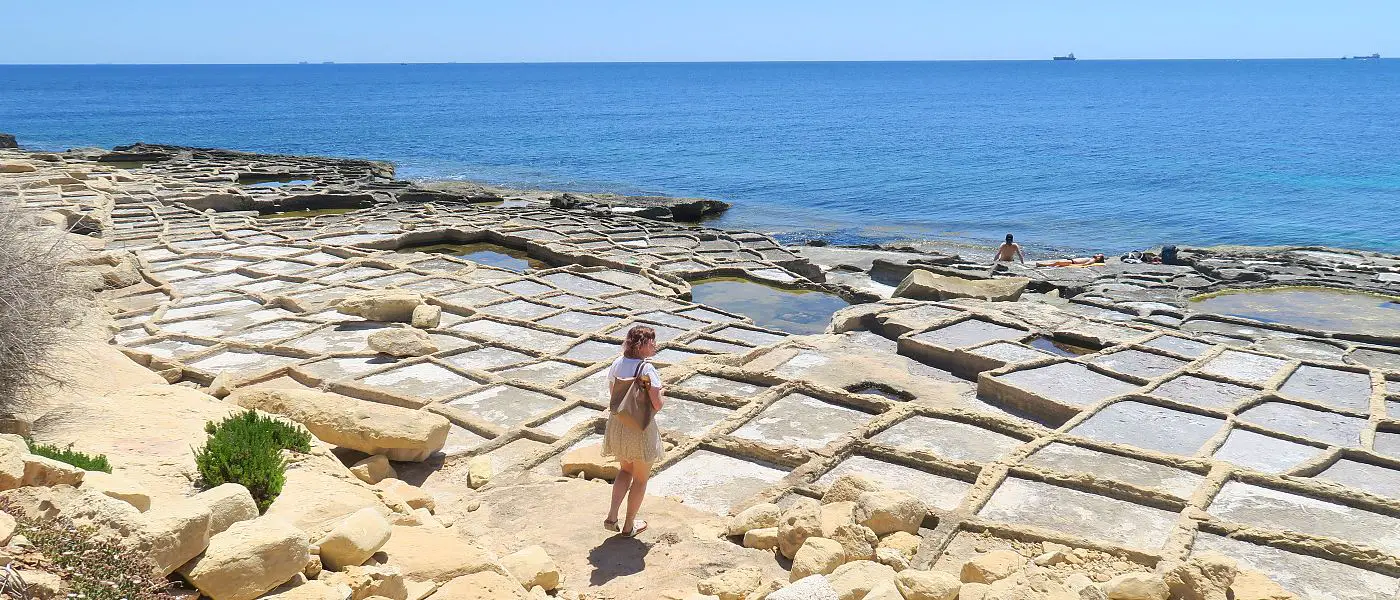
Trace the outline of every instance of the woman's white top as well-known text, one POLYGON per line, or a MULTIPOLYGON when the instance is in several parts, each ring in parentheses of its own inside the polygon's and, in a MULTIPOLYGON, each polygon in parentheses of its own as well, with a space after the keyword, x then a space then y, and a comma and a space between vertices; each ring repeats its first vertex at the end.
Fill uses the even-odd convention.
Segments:
MULTIPOLYGON (((610 378, 617 379, 631 379, 637 372, 637 368, 642 359, 620 357, 614 361, 609 373, 610 378)), ((648 385, 659 388, 662 384, 662 380, 654 364, 648 363, 642 370, 641 376, 645 377, 648 385)))

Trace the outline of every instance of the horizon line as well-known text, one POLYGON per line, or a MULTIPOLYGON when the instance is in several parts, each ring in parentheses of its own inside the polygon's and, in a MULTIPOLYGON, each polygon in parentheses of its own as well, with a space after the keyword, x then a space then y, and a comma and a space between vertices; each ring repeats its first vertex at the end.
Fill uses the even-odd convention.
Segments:
MULTIPOLYGON (((84 66, 256 66, 407 65, 586 65, 687 64, 772 64, 795 63, 918 63, 951 62, 1053 62, 1054 56, 1045 58, 895 59, 830 60, 826 59, 734 60, 686 60, 546 61, 331 61, 261 62, 133 62, 7 63, 0 62, 0 66, 13 67, 84 66)), ((1076 58, 1073 62, 1223 61, 1338 60, 1389 60, 1389 57, 1372 58, 1366 54, 1327 57, 1208 57, 1186 58, 1157 57, 1143 58, 1076 58)))

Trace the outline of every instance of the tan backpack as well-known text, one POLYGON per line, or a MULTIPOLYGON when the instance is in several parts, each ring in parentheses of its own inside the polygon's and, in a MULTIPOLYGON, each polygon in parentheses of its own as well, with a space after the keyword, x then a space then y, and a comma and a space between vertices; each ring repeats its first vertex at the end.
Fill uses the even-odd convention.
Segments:
POLYGON ((611 390, 610 411, 629 429, 644 430, 651 423, 654 413, 649 391, 651 386, 642 377, 643 369, 650 363, 643 359, 638 365, 636 372, 631 380, 614 379, 611 390))

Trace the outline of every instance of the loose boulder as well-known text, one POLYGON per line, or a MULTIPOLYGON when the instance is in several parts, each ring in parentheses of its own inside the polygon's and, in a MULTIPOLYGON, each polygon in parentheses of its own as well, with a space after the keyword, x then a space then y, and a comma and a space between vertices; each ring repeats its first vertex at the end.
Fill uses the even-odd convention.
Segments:
POLYGON ((529 589, 538 586, 549 592, 559 587, 561 576, 558 568, 553 560, 543 548, 537 545, 533 545, 501 558, 501 564, 524 588, 529 589))
POLYGON ((767 600, 839 600, 836 590, 823 575, 813 575, 797 581, 769 595, 767 600))
POLYGON ((862 600, 874 589, 883 584, 893 584, 896 574, 892 568, 870 561, 853 561, 840 566, 827 577, 840 600, 862 600))
POLYGON ((238 483, 226 483, 195 495, 191 500, 205 504, 210 509, 210 535, 215 535, 226 530, 235 523, 257 518, 259 513, 256 503, 248 489, 238 483))
POLYGON ((818 537, 808 537, 796 553, 793 559, 790 574, 790 581, 796 581, 812 575, 824 575, 832 573, 835 569, 845 563, 847 559, 845 552, 839 542, 830 539, 818 537))
POLYGON ((382 454, 376 454, 355 463, 350 470, 360 480, 372 485, 389 478, 397 478, 397 473, 387 457, 382 454))
POLYGON ((859 474, 846 474, 838 477, 828 488, 821 500, 822 505, 840 502, 855 502, 862 493, 879 490, 880 486, 871 480, 859 474))
POLYGON ((820 505, 816 502, 808 499, 804 499, 783 513, 778 526, 779 544, 779 551, 785 557, 790 559, 794 557, 797 551, 809 537, 820 536, 821 532, 820 505))
POLYGON ((1167 600, 1170 594, 1169 588, 1162 575, 1154 573, 1145 573, 1137 572, 1124 574, 1114 577, 1102 585, 1102 589, 1110 600, 1167 600))
POLYGON ((975 298, 990 301, 1018 301, 1030 279, 1022 277, 1014 277, 979 280, 974 280, 936 274, 929 271, 920 269, 912 272, 902 281, 893 293, 893 297, 932 301, 947 300, 957 298, 975 298))
POLYGON ((234 524, 227 530, 211 538, 205 551, 180 569, 180 573, 204 595, 216 600, 251 600, 276 587, 301 572, 309 560, 309 551, 306 536, 303 532, 277 519, 255 519, 234 524))
POLYGON ((441 307, 428 304, 423 304, 416 307, 413 312, 411 318, 411 325, 416 328, 425 329, 437 328, 440 324, 442 311, 441 307))
POLYGON ((965 583, 978 583, 989 584, 1006 578, 1020 570, 1025 561, 1023 557, 1015 552, 1007 550, 996 550, 979 556, 964 563, 960 571, 961 580, 965 583))
POLYGON ((592 479, 603 479, 609 481, 616 479, 620 469, 618 463, 612 458, 602 457, 602 444, 592 444, 564 453, 561 458, 561 471, 564 476, 574 476, 581 472, 586 477, 592 479))
POLYGON ((895 578, 896 587, 906 600, 954 600, 958 595, 962 584, 957 577, 947 573, 935 571, 904 570, 899 572, 895 578))
POLYGON ((1167 573, 1166 580, 1172 597, 1181 600, 1228 600, 1228 592, 1238 573, 1238 567, 1235 560, 1219 554, 1207 553, 1192 557, 1189 561, 1178 565, 1167 573))
POLYGON ((726 533, 730 536, 741 536, 752 530, 778 526, 781 510, 776 504, 768 503, 760 503, 743 510, 731 520, 726 533))
POLYGON ((700 594, 717 597, 721 600, 746 600, 756 590, 761 586, 762 572, 754 567, 741 567, 728 570, 698 582, 697 589, 700 594))
POLYGON ((495 572, 479 572, 455 578, 443 585, 430 597, 439 600, 529 600, 530 596, 517 582, 510 578, 495 572))
POLYGON ((339 313, 360 317, 364 319, 374 321, 411 323, 415 309, 424 303, 424 298, 420 293, 394 289, 384 289, 380 290, 369 290, 352 294, 341 300, 335 307, 339 313))
POLYGON ((868 527, 878 535, 884 535, 900 531, 916 535, 928 511, 922 501, 907 493, 895 489, 861 493, 857 502, 855 516, 859 523, 868 527))
POLYGON ((327 443, 371 454, 383 454, 391 461, 423 461, 444 446, 451 424, 445 417, 429 412, 358 400, 342 395, 312 390, 286 389, 246 389, 233 393, 227 400, 237 405, 284 416, 303 425, 316 437, 327 443))
POLYGON ((361 565, 389 541, 392 531, 390 523, 380 512, 367 507, 351 515, 339 523, 327 534, 316 542, 320 550, 319 554, 325 568, 333 570, 342 570, 346 567, 361 565))
POLYGON ((149 510, 151 503, 150 495, 140 484, 128 478, 99 471, 86 472, 81 486, 125 502, 143 512, 149 510))
POLYGON ((424 331, 414 328, 401 328, 397 327, 382 329, 371 333, 367 339, 368 346, 375 351, 395 357, 410 357, 423 356, 437 352, 438 348, 431 338, 424 331))

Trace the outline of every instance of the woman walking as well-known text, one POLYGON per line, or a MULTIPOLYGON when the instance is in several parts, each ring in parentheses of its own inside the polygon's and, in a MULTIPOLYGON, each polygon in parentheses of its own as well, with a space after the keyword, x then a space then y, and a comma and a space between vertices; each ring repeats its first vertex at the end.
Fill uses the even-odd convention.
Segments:
POLYGON ((629 329, 622 353, 609 370, 610 409, 602 449, 603 456, 616 458, 621 469, 614 482, 610 510, 603 527, 633 538, 647 528, 647 522, 635 518, 645 497, 646 487, 652 465, 660 461, 665 452, 653 417, 663 406, 661 376, 648 360, 657 351, 654 328, 639 325, 629 329), (625 517, 619 528, 619 511, 625 498, 627 502, 625 517))

